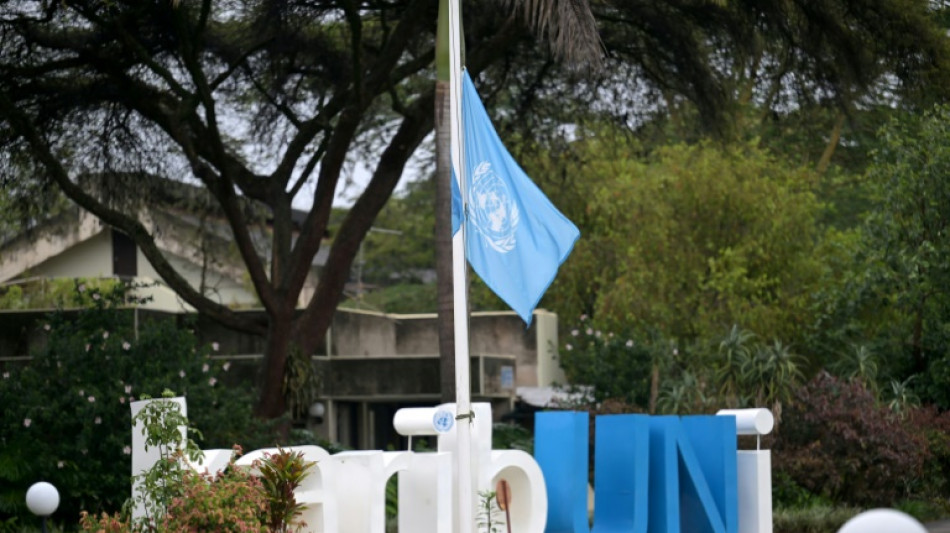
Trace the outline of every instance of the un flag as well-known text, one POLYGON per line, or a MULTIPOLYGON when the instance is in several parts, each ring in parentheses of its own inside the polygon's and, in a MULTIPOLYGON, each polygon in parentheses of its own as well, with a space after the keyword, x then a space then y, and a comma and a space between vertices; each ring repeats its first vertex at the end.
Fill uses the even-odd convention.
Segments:
POLYGON ((554 278, 561 263, 566 259, 580 235, 578 228, 555 208, 506 150, 494 129, 467 71, 463 71, 462 108, 465 156, 468 169, 468 211, 466 219, 466 255, 472 267, 488 286, 529 324, 535 307, 554 278))

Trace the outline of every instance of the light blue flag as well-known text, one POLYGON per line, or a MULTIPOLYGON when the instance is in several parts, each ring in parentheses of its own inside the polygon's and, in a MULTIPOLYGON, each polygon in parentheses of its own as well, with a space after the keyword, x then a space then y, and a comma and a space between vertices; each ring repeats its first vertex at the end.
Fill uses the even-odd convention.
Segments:
POLYGON ((490 288, 530 325, 533 311, 555 276, 560 265, 568 256, 580 234, 578 228, 555 208, 507 151, 496 133, 467 72, 463 71, 462 105, 463 109, 465 159, 468 167, 468 211, 466 219, 466 252, 469 263, 490 288))

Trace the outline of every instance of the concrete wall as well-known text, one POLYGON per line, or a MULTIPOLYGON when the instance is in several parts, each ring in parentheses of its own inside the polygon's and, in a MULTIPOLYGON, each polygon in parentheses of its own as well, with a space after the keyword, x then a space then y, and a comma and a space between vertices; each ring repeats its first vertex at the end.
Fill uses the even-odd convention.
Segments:
POLYGON ((113 260, 111 236, 111 232, 107 229, 84 241, 79 243, 48 259, 34 266, 29 270, 30 276, 54 278, 55 277, 111 277, 113 273, 113 260))
POLYGON ((331 354, 343 356, 393 356, 397 354, 396 343, 396 321, 390 316, 378 313, 354 310, 341 310, 336 313, 333 320, 330 340, 331 354))

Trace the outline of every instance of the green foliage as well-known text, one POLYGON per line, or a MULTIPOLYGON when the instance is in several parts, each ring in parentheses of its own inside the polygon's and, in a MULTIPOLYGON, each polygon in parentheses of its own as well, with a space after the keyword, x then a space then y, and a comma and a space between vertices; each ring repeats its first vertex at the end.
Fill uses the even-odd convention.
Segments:
POLYGON ((946 177, 950 171, 950 149, 945 141, 950 137, 950 108, 938 107, 927 113, 895 115, 879 134, 879 148, 873 152, 866 176, 872 205, 861 235, 850 244, 853 267, 845 267, 846 273, 823 299, 826 303, 816 310, 820 341, 811 345, 833 348, 851 343, 860 343, 873 353, 881 354, 876 371, 877 380, 895 379, 899 384, 915 374, 920 376, 912 388, 924 403, 935 402, 943 408, 950 408, 950 402, 945 391, 950 389, 950 372, 945 371, 950 347, 950 299, 944 288, 950 285, 950 249, 945 244, 950 225, 950 195, 946 186, 946 177))
MULTIPOLYGON (((145 508, 145 516, 133 522, 121 513, 92 515, 85 511, 81 513, 80 527, 83 532, 130 533, 148 533, 160 531, 191 531, 272 532, 287 533, 299 530, 305 525, 298 520, 303 505, 296 503, 293 492, 301 483, 313 465, 304 460, 302 454, 281 451, 254 463, 250 469, 236 467, 235 460, 240 453, 240 447, 236 446, 227 467, 215 475, 197 473, 185 464, 185 456, 193 461, 197 460, 198 451, 192 442, 186 439, 180 429, 188 423, 177 402, 159 400, 148 403, 134 419, 144 425, 147 447, 158 447, 161 456, 152 467, 135 478, 142 486, 137 502, 145 508), (253 475, 255 469, 261 476, 253 475)), ((164 398, 173 398, 173 393, 165 392, 164 398)))
POLYGON ((520 450, 533 455, 533 435, 524 427, 516 424, 506 423, 495 423, 492 428, 492 449, 499 450, 520 450))
POLYGON ((0 286, 0 309, 16 310, 21 309, 52 309, 75 308, 94 306, 93 295, 113 292, 121 282, 117 279, 101 278, 51 278, 33 278, 28 280, 11 284, 0 286), (78 287, 82 287, 83 291, 78 291, 78 287))
MULTIPOLYGON (((192 440, 187 437, 187 431, 191 430, 179 404, 171 399, 176 395, 167 389, 162 393, 162 398, 148 402, 134 418, 133 423, 142 424, 145 435, 145 449, 158 449, 159 458, 150 469, 138 475, 134 481, 139 484, 140 489, 133 504, 141 506, 144 514, 135 527, 142 530, 151 530, 158 524, 165 523, 172 501, 184 495, 184 479, 187 468, 183 461, 186 456, 193 460, 197 459, 199 450, 192 440)), ((149 400, 149 396, 144 396, 143 400, 149 400)))
POLYGON ((503 533, 504 521, 502 512, 497 503, 497 495, 495 491, 480 491, 479 496, 478 511, 476 519, 476 525, 479 529, 479 533, 503 533))
POLYGON ((23 501, 27 487, 41 478, 58 487, 63 499, 56 516, 76 517, 82 508, 94 512, 120 508, 130 493, 131 402, 148 395, 158 395, 171 388, 188 397, 190 421, 205 431, 199 442, 203 448, 229 447, 256 432, 260 425, 251 418, 252 391, 218 384, 230 365, 209 359, 211 349, 198 346, 192 333, 170 320, 136 319, 132 309, 120 309, 130 300, 127 288, 120 285, 100 290, 75 282, 75 301, 90 306, 79 312, 53 312, 41 327, 46 337, 32 352, 32 359, 27 365, 5 368, 0 383, 0 405, 5 406, 0 428, 0 517, 14 515, 28 516, 23 501))
POLYGON ((529 162, 535 176, 549 176, 546 191, 580 227, 583 235, 545 301, 563 316, 592 315, 606 329, 632 327, 643 330, 654 329, 673 339, 707 338, 736 323, 779 338, 793 338, 806 322, 810 295, 818 280, 820 260, 817 256, 820 233, 816 221, 822 207, 814 192, 816 179, 809 171, 788 164, 751 145, 723 146, 710 144, 662 146, 649 155, 615 130, 580 132, 583 139, 574 144, 572 153, 529 162), (554 176, 584 176, 584 180, 560 181, 554 176))
POLYGON ((627 404, 646 407, 649 401, 651 368, 654 361, 661 356, 655 343, 642 341, 630 332, 615 333, 598 329, 583 315, 580 323, 571 328, 560 352, 560 362, 569 383, 593 387, 592 399, 595 404, 608 399, 620 400, 627 404))
POLYGON ((822 505, 803 508, 776 508, 773 514, 773 525, 775 533, 835 533, 849 520, 861 512, 862 508, 852 507, 835 507, 827 505, 822 505))

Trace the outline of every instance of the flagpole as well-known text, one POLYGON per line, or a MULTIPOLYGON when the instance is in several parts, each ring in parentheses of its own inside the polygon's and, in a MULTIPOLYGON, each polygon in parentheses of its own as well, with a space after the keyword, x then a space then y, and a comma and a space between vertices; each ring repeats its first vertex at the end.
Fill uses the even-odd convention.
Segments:
POLYGON ((453 272, 456 396, 457 447, 456 453, 457 489, 457 533, 472 533, 474 529, 474 479, 472 465, 471 427, 473 421, 470 394, 469 314, 467 294, 468 286, 465 250, 465 213, 468 201, 467 188, 468 171, 465 164, 461 104, 462 87, 461 82, 461 0, 449 0, 450 88, 451 111, 450 115, 452 164, 456 171, 463 207, 461 228, 453 237, 453 272))

